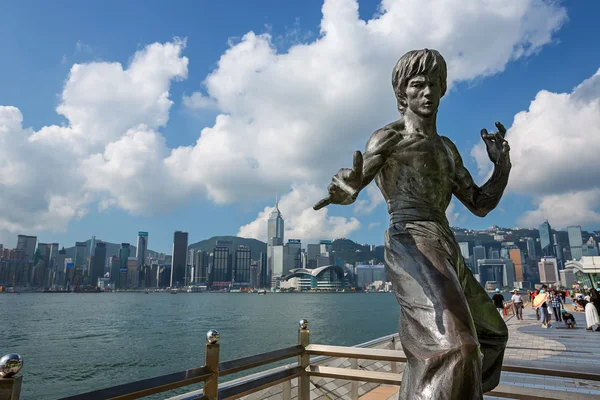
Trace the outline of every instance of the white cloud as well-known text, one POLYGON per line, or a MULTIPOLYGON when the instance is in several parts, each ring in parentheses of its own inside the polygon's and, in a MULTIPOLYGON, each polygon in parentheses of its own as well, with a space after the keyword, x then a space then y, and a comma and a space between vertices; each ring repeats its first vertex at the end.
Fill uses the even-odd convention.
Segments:
POLYGON ((213 99, 206 96, 199 92, 195 92, 189 96, 183 96, 183 104, 187 109, 192 110, 212 109, 216 108, 216 104, 213 99))
MULTIPOLYGON (((520 219, 520 223, 525 226, 534 226, 540 224, 546 217, 555 226, 565 226, 571 224, 592 224, 598 221, 597 212, 600 204, 593 198, 600 190, 597 171, 600 167, 600 143, 597 139, 600 135, 600 68, 591 78, 587 79, 569 93, 553 93, 543 90, 539 92, 531 103, 528 111, 519 112, 515 117, 512 126, 506 134, 511 147, 511 158, 513 166, 509 182, 508 191, 532 196, 536 210, 525 213, 520 219)), ((484 148, 480 145, 471 152, 475 155, 481 171, 488 171, 489 163, 484 148)))
POLYGON ((600 207, 600 188, 593 188, 593 189, 561 194, 549 195, 540 197, 535 200, 537 208, 522 215, 518 221, 520 226, 527 227, 536 226, 548 218, 554 227, 566 227, 570 225, 596 225, 600 223, 600 213, 597 211, 600 207))
POLYGON ((378 205, 384 203, 385 201, 381 192, 377 186, 372 182, 366 189, 368 200, 356 200, 354 207, 354 213, 357 215, 369 215, 376 209, 378 205))
MULTIPOLYGON (((323 209, 316 212, 311 208, 322 196, 322 190, 314 185, 305 184, 301 185, 293 185, 292 190, 279 200, 279 209, 284 219, 284 239, 300 239, 305 242, 323 239, 332 239, 345 237, 360 228, 360 222, 355 218, 347 218, 328 215, 329 210, 323 209)), ((237 235, 243 237, 265 240, 267 229, 267 219, 274 207, 269 206, 260 212, 255 220, 241 227, 237 235)))
POLYGON ((367 229, 370 230, 371 230, 376 227, 381 225, 380 224, 379 222, 373 222, 369 224, 367 229))
MULTIPOLYGON (((169 97, 171 82, 188 78, 188 59, 182 55, 186 42, 154 43, 135 53, 127 67, 115 62, 76 64, 71 68, 57 111, 68 120, 65 126, 47 126, 36 132, 21 127, 22 115, 11 107, 0 110, 0 141, 11 142, 0 149, 0 204, 15 212, 0 219, 0 231, 21 232, 64 228, 70 219, 79 217, 95 204, 102 208, 116 206, 132 212, 153 213, 202 193, 219 204, 258 198, 295 184, 294 188, 310 188, 312 199, 326 194, 326 183, 339 167, 351 165, 352 151, 376 128, 398 116, 390 83, 391 70, 400 55, 413 48, 431 47, 440 50, 449 63, 449 83, 494 74, 503 70, 508 62, 539 50, 566 19, 566 11, 553 1, 527 0, 509 2, 468 0, 426 2, 383 0, 379 15, 368 21, 359 20, 356 0, 327 0, 322 7, 321 35, 311 42, 295 44, 280 54, 268 34, 247 33, 221 56, 216 69, 203 81, 204 94, 194 93, 182 100, 190 108, 214 105, 219 113, 213 126, 204 128, 195 144, 169 150, 160 131, 167 123, 173 102, 169 97), (179 188, 175 194, 166 189, 166 185, 179 188)), ((343 236, 360 226, 358 221, 313 212, 307 199, 302 207, 290 206, 286 219, 292 228, 290 235, 302 238, 343 236)), ((251 227, 263 222, 253 221, 240 230, 258 235, 251 227)), ((292 189, 290 198, 305 196, 292 189)))

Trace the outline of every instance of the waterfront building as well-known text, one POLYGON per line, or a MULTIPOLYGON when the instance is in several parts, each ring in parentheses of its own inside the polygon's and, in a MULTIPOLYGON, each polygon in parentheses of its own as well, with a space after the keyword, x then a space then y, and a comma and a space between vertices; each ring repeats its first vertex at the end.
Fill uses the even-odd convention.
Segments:
POLYGON ((206 283, 208 278, 209 253, 201 250, 197 250, 194 255, 194 265, 192 279, 192 283, 206 283))
POLYGON ((66 250, 64 247, 60 250, 59 250, 54 263, 55 267, 54 268, 56 272, 55 278, 54 280, 54 284, 60 286, 65 286, 65 277, 64 270, 66 255, 66 250))
POLYGON ((92 236, 90 243, 90 257, 92 258, 94 255, 95 254, 96 238, 95 236, 92 236))
POLYGON ((484 288, 488 282, 495 282, 498 287, 514 287, 515 273, 514 265, 511 259, 481 259, 477 261, 477 268, 479 272, 479 282, 484 288))
POLYGON ((542 253, 541 255, 544 257, 556 257, 555 250, 553 239, 552 230, 550 225, 548 221, 543 222, 539 227, 540 237, 540 241, 542 253))
POLYGON ((180 231, 176 231, 174 234, 172 255, 171 272, 170 287, 181 287, 185 286, 185 275, 187 263, 188 233, 180 231))
POLYGON ((251 251, 249 247, 239 245, 235 252, 235 261, 234 272, 232 277, 232 281, 238 285, 246 287, 250 286, 250 278, 251 256, 251 251))
POLYGON ((565 270, 571 271, 574 275, 574 280, 584 289, 590 289, 593 287, 600 291, 600 257, 596 256, 589 257, 584 255, 580 260, 573 260, 566 263, 565 270))
POLYGON ((568 226, 567 229, 569 242, 569 246, 571 254, 571 259, 575 260, 579 260, 583 255, 583 249, 582 251, 583 244, 581 226, 568 226))
POLYGON ((249 285, 251 289, 257 289, 259 286, 258 265, 258 262, 254 261, 252 261, 250 268, 250 283, 249 285))
POLYGON ((33 261, 27 258, 28 256, 24 250, 3 248, 0 252, 0 286, 19 287, 28 285, 30 281, 31 272, 33 268, 33 261))
POLYGON ((127 271, 126 269, 127 288, 137 289, 140 285, 139 278, 139 274, 138 261, 137 257, 129 257, 127 261, 127 271))
POLYGON ((590 237, 587 242, 583 244, 582 251, 582 256, 592 257, 600 255, 598 253, 598 247, 596 242, 593 237, 590 237))
POLYGON ((307 244, 306 251, 306 268, 308 269, 312 269, 317 267, 317 257, 321 254, 320 249, 320 244, 307 244))
POLYGON ((137 262, 138 267, 141 267, 146 264, 146 260, 148 255, 148 232, 143 232, 139 231, 138 234, 136 250, 136 254, 137 262))
POLYGON ((85 261, 87 249, 87 243, 85 242, 76 242, 75 245, 75 255, 73 261, 76 267, 85 267, 85 261))
POLYGON ((319 290, 326 291, 343 289, 349 286, 343 268, 335 265, 331 265, 309 270, 300 268, 291 270, 289 274, 281 277, 279 284, 279 289, 292 289, 301 291, 308 290, 319 290))
POLYGON ((17 243, 16 250, 20 250, 23 252, 25 259, 29 260, 33 260, 34 253, 36 249, 37 237, 35 236, 22 235, 18 235, 17 239, 17 243))
POLYGON ((357 265, 355 269, 356 282, 356 286, 363 289, 367 287, 371 284, 376 281, 382 281, 386 282, 388 280, 386 272, 384 265, 366 265, 357 265))
POLYGON ((554 257, 543 257, 538 264, 540 279, 541 283, 550 284, 555 285, 560 282, 560 276, 559 276, 557 259, 554 257))
POLYGON ((213 251, 211 273, 209 285, 212 289, 222 289, 230 286, 232 281, 232 256, 229 247, 221 246, 216 246, 213 251))
POLYGON ((114 285, 115 290, 116 289, 120 287, 120 276, 121 260, 120 258, 116 256, 112 256, 110 259, 110 278, 114 285))
POLYGON ((258 284, 260 288, 266 288, 270 287, 271 278, 267 266, 267 253, 260 252, 259 257, 259 262, 258 266, 259 270, 258 272, 259 282, 258 284))
POLYGON ((95 245, 94 254, 91 259, 91 265, 90 272, 89 276, 91 285, 96 286, 99 278, 102 278, 104 274, 104 270, 106 259, 106 243, 102 242, 96 242, 95 245))
POLYGON ((131 255, 131 248, 129 243, 121 243, 121 246, 119 252, 119 258, 121 262, 120 269, 127 269, 127 264, 128 260, 131 255))

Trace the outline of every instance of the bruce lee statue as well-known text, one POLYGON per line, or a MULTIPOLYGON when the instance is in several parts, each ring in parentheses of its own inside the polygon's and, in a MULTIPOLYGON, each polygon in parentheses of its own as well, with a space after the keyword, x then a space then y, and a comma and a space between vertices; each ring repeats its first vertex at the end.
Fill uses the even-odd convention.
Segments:
POLYGON ((506 129, 496 121, 497 132, 489 134, 484 128, 480 133, 494 167, 493 174, 483 186, 477 186, 466 168, 454 143, 437 132, 436 120, 439 103, 447 88, 447 68, 444 58, 436 50, 424 49, 409 52, 400 58, 393 71, 392 82, 402 118, 374 132, 368 140, 364 154, 359 151, 354 152, 353 167, 341 169, 333 178, 328 188, 329 195, 314 206, 316 211, 330 204, 348 205, 355 201, 360 191, 374 179, 386 201, 390 217, 390 224, 385 236, 385 263, 388 279, 392 282, 400 308, 400 341, 407 358, 399 398, 403 400, 481 400, 484 393, 498 386, 508 333, 506 325, 485 291, 467 268, 445 214, 453 194, 475 215, 483 217, 497 206, 507 184, 511 167, 508 144, 505 139, 506 129))

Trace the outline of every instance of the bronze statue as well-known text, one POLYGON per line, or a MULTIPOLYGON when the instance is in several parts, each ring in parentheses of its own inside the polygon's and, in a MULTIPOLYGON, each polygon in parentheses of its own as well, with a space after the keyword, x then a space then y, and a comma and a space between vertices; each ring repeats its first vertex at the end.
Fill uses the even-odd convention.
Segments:
POLYGON ((482 186, 477 186, 466 168, 454 143, 446 137, 438 135, 436 124, 438 105, 446 90, 447 67, 445 61, 438 51, 426 49, 408 52, 400 58, 393 71, 392 82, 402 118, 374 132, 367 143, 364 155, 359 151, 354 153, 353 168, 339 170, 328 187, 329 195, 314 206, 315 211, 330 204, 348 205, 353 203, 361 190, 374 179, 386 200, 390 217, 390 225, 385 237, 385 261, 387 274, 393 284, 400 307, 400 339, 407 358, 399 399, 412 400, 439 399, 463 400, 484 398, 482 394, 498 386, 508 333, 505 323, 487 294, 466 266, 445 214, 453 194, 475 215, 483 217, 496 207, 507 184, 511 165, 505 127, 496 121, 498 132, 490 134, 483 128, 481 135, 494 166, 493 176, 482 186))

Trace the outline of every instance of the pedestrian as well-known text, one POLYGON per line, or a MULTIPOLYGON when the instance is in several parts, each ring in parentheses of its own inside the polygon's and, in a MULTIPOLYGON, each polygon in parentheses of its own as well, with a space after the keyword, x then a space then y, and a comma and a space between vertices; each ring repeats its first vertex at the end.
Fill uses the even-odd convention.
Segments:
POLYGON ((600 332, 600 318, 594 304, 594 299, 587 295, 584 299, 588 302, 585 307, 586 324, 587 326, 586 330, 592 330, 594 325, 598 325, 595 330, 600 332))
POLYGON ((500 292, 500 288, 496 288, 495 292, 496 292, 492 298, 492 302, 493 301, 495 306, 501 315, 503 315, 504 305, 504 298, 500 292))
POLYGON ((530 300, 532 307, 534 307, 536 311, 536 317, 539 322, 540 319, 540 313, 539 308, 533 306, 534 301, 535 297, 539 294, 539 292, 536 288, 531 295, 530 300))
POLYGON ((554 316, 557 322, 561 321, 561 313, 560 311, 562 307, 563 309, 563 303, 561 298, 555 289, 552 289, 550 299, 551 305, 553 310, 554 316))
POLYGON ((514 293, 511 299, 515 314, 516 315, 518 320, 523 320, 523 316, 522 312, 523 308, 523 302, 522 297, 519 293, 518 289, 514 289, 513 293, 514 293))
POLYGON ((548 301, 549 297, 543 285, 541 290, 540 288, 539 294, 534 298, 533 306, 539 309, 542 324, 541 327, 545 329, 553 326, 549 322, 548 301))
POLYGON ((593 301, 597 311, 600 317, 600 295, 598 291, 594 288, 593 288, 591 289, 590 290, 590 296, 593 301))

